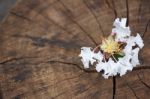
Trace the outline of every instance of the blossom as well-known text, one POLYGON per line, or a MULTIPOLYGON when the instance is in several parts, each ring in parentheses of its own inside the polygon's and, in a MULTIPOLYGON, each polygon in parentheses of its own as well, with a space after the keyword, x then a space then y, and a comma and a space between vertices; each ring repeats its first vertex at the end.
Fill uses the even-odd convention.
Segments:
POLYGON ((103 58, 102 54, 100 53, 102 52, 94 53, 93 50, 92 52, 90 47, 89 47, 82 47, 81 50, 81 52, 79 56, 82 57, 81 61, 83 62, 84 66, 84 68, 89 68, 89 64, 93 65, 94 62, 96 62, 96 60, 101 61, 103 58))
POLYGON ((126 39, 129 35, 130 36, 131 33, 130 28, 131 27, 126 27, 126 23, 127 19, 126 18, 122 18, 120 21, 118 17, 117 19, 115 19, 113 26, 114 26, 116 27, 112 29, 112 32, 116 34, 116 41, 125 41, 125 37, 126 39))
POLYGON ((100 44, 101 49, 105 52, 111 53, 118 52, 120 50, 119 47, 120 46, 119 43, 114 40, 112 36, 109 36, 108 39, 103 40, 101 46, 100 44))
POLYGON ((139 54, 140 49, 142 49, 144 45, 143 41, 139 33, 135 36, 131 36, 131 31, 129 26, 126 26, 126 18, 122 18, 120 21, 118 17, 114 22, 114 24, 112 25, 116 26, 112 29, 112 33, 106 38, 102 39, 102 43, 97 46, 96 48, 97 52, 96 53, 95 48, 93 49, 89 47, 83 47, 81 48, 81 52, 79 56, 82 58, 81 60, 84 66, 84 68, 90 68, 90 65, 94 65, 97 72, 99 72, 103 71, 103 77, 107 79, 110 76, 114 76, 118 75, 122 76, 126 74, 128 70, 129 71, 132 71, 133 67, 134 67, 140 64, 138 57, 138 52, 139 54))

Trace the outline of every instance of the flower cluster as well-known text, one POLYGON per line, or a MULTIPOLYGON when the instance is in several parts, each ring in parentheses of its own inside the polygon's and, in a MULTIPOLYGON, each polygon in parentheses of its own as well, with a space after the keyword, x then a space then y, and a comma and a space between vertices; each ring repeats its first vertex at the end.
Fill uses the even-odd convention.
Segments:
POLYGON ((112 29, 112 33, 106 38, 105 36, 102 40, 102 43, 97 46, 93 49, 90 47, 83 47, 81 48, 81 52, 79 56, 82 57, 81 61, 83 62, 84 68, 90 68, 91 65, 94 65, 97 72, 105 71, 104 72, 103 74, 104 78, 108 78, 110 76, 114 76, 118 75, 122 76, 122 75, 126 74, 127 71, 132 71, 133 67, 134 67, 140 64, 139 62, 138 55, 140 49, 144 47, 143 41, 140 35, 138 34, 135 36, 131 36, 131 31, 129 25, 127 28, 126 23, 126 18, 122 18, 121 21, 118 17, 114 22, 114 28, 112 29))

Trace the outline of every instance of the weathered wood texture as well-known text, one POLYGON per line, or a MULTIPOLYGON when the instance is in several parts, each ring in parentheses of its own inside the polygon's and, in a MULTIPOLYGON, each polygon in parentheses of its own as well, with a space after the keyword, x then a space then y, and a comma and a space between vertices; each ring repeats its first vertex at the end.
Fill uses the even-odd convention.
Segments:
POLYGON ((2 22, 5 17, 5 15, 6 17, 9 11, 14 5, 17 0, 0 0, 0 24, 2 22))
POLYGON ((103 34, 107 35, 111 32, 113 20, 117 17, 128 17, 128 23, 131 27, 133 34, 139 32, 142 36, 145 32, 144 40, 145 46, 140 54, 140 59, 142 64, 149 66, 150 64, 150 32, 150 0, 18 0, 16 6, 11 10, 9 14, 5 20, 1 25, 0 32, 0 98, 7 99, 112 99, 115 90, 115 99, 148 99, 150 96, 150 69, 136 70, 125 75, 125 76, 116 78, 116 87, 113 87, 114 81, 113 83, 112 78, 105 79, 100 75, 96 73, 92 73, 84 72, 82 69, 81 71, 82 65, 78 56, 80 52, 80 47, 85 46, 89 46, 93 47, 97 44, 101 42, 100 37, 103 34))

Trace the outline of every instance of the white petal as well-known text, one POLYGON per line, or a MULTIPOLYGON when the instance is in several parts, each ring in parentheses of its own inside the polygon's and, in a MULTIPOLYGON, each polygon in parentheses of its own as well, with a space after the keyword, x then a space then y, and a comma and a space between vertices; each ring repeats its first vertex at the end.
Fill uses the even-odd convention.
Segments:
POLYGON ((131 56, 129 55, 124 56, 123 58, 119 58, 118 65, 117 63, 118 67, 118 72, 120 75, 121 76, 125 74, 127 74, 125 73, 129 70, 130 72, 133 68, 132 64, 130 62, 131 56))
POLYGON ((136 37, 130 36, 126 41, 127 44, 124 49, 124 53, 126 53, 127 54, 132 52, 132 47, 136 45, 137 44, 141 49, 144 45, 143 41, 139 34, 138 33, 136 37))
POLYGON ((112 33, 116 33, 116 41, 122 41, 122 42, 126 41, 126 37, 130 36, 131 32, 129 27, 126 27, 126 21, 127 19, 126 18, 122 18, 120 21, 118 17, 114 22, 114 24, 112 24, 116 27, 112 29, 112 33))
POLYGON ((135 38, 135 42, 141 49, 144 45, 143 41, 140 35, 138 33, 137 36, 135 38))
POLYGON ((135 48, 137 49, 132 50, 132 56, 131 63, 135 68, 135 66, 141 64, 139 63, 138 54, 140 49, 139 48, 135 48))
POLYGON ((81 59, 82 62, 84 66, 84 68, 89 68, 89 62, 90 64, 89 60, 81 59))
POLYGON ((131 53, 133 45, 134 47, 135 45, 135 39, 134 38, 136 37, 130 36, 126 41, 127 45, 125 46, 124 50, 123 50, 125 54, 127 54, 131 53))
POLYGON ((107 79, 110 76, 116 76, 118 73, 121 76, 125 75, 127 72, 128 71, 132 71, 133 67, 141 63, 139 63, 138 55, 139 51, 144 45, 143 41, 140 35, 138 33, 136 37, 132 36, 130 36, 131 32, 129 27, 126 27, 126 23, 127 19, 126 18, 122 18, 120 21, 118 17, 114 22, 114 24, 112 24, 116 27, 112 29, 112 34, 110 35, 114 35, 115 32, 116 36, 115 40, 117 41, 121 41, 126 43, 126 45, 123 51, 125 55, 124 57, 118 59, 118 61, 116 62, 110 58, 109 59, 107 62, 104 62, 102 61, 104 57, 103 58, 103 54, 99 51, 98 53, 94 53, 91 49, 90 47, 83 47, 81 48, 81 52, 79 56, 82 57, 81 61, 83 62, 84 68, 89 68, 90 63, 92 66, 95 61, 96 63, 96 71, 99 72, 103 70, 104 72, 103 77, 107 79), (138 47, 133 49, 133 47, 136 45, 140 46, 138 47))
POLYGON ((82 47, 81 50, 81 52, 79 56, 83 58, 81 60, 84 66, 84 68, 89 68, 89 64, 92 64, 92 66, 95 61, 96 63, 96 60, 101 61, 102 61, 103 57, 104 56, 100 53, 102 52, 94 53, 93 50, 92 52, 90 47, 89 47, 82 47))
POLYGON ((127 18, 122 18, 121 21, 121 25, 122 27, 126 27, 127 18))
POLYGON ((99 72, 106 69, 107 68, 107 64, 103 62, 99 62, 96 66, 96 71, 99 72))
POLYGON ((81 50, 81 52, 79 56, 82 57, 81 61, 82 61, 85 68, 89 68, 89 64, 91 60, 93 62, 95 60, 92 59, 93 53, 94 52, 92 52, 90 47, 82 47, 81 50))
POLYGON ((105 77, 103 78, 108 78, 109 76, 113 76, 117 75, 117 71, 115 66, 117 65, 115 65, 116 63, 110 58, 108 62, 100 62, 96 65, 96 69, 98 73, 99 72, 103 70, 104 72, 103 76, 105 77))
POLYGON ((103 59, 103 54, 99 51, 98 53, 94 53, 93 51, 93 58, 99 61, 100 63, 103 59))

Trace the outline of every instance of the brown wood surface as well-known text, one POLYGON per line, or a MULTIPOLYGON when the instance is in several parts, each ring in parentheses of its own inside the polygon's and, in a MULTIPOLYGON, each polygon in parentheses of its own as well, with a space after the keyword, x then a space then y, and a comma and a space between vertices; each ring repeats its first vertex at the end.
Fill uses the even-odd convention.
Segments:
POLYGON ((93 47, 101 42, 100 36, 103 34, 108 35, 111 31, 113 22, 116 17, 128 17, 128 23, 131 27, 133 34, 139 33, 144 36, 144 42, 145 46, 142 50, 139 57, 142 65, 150 66, 150 4, 150 0, 18 0, 14 8, 11 9, 9 14, 0 27, 0 98, 5 99, 111 99, 115 94, 115 99, 150 99, 150 68, 142 69, 137 69, 129 73, 122 77, 116 77, 113 82, 112 78, 104 79, 101 74, 93 72, 86 72, 82 69, 83 67, 79 57, 80 49, 83 46, 89 46, 93 47))
POLYGON ((0 0, 0 24, 2 22, 7 15, 10 9, 13 7, 17 0, 0 0))

